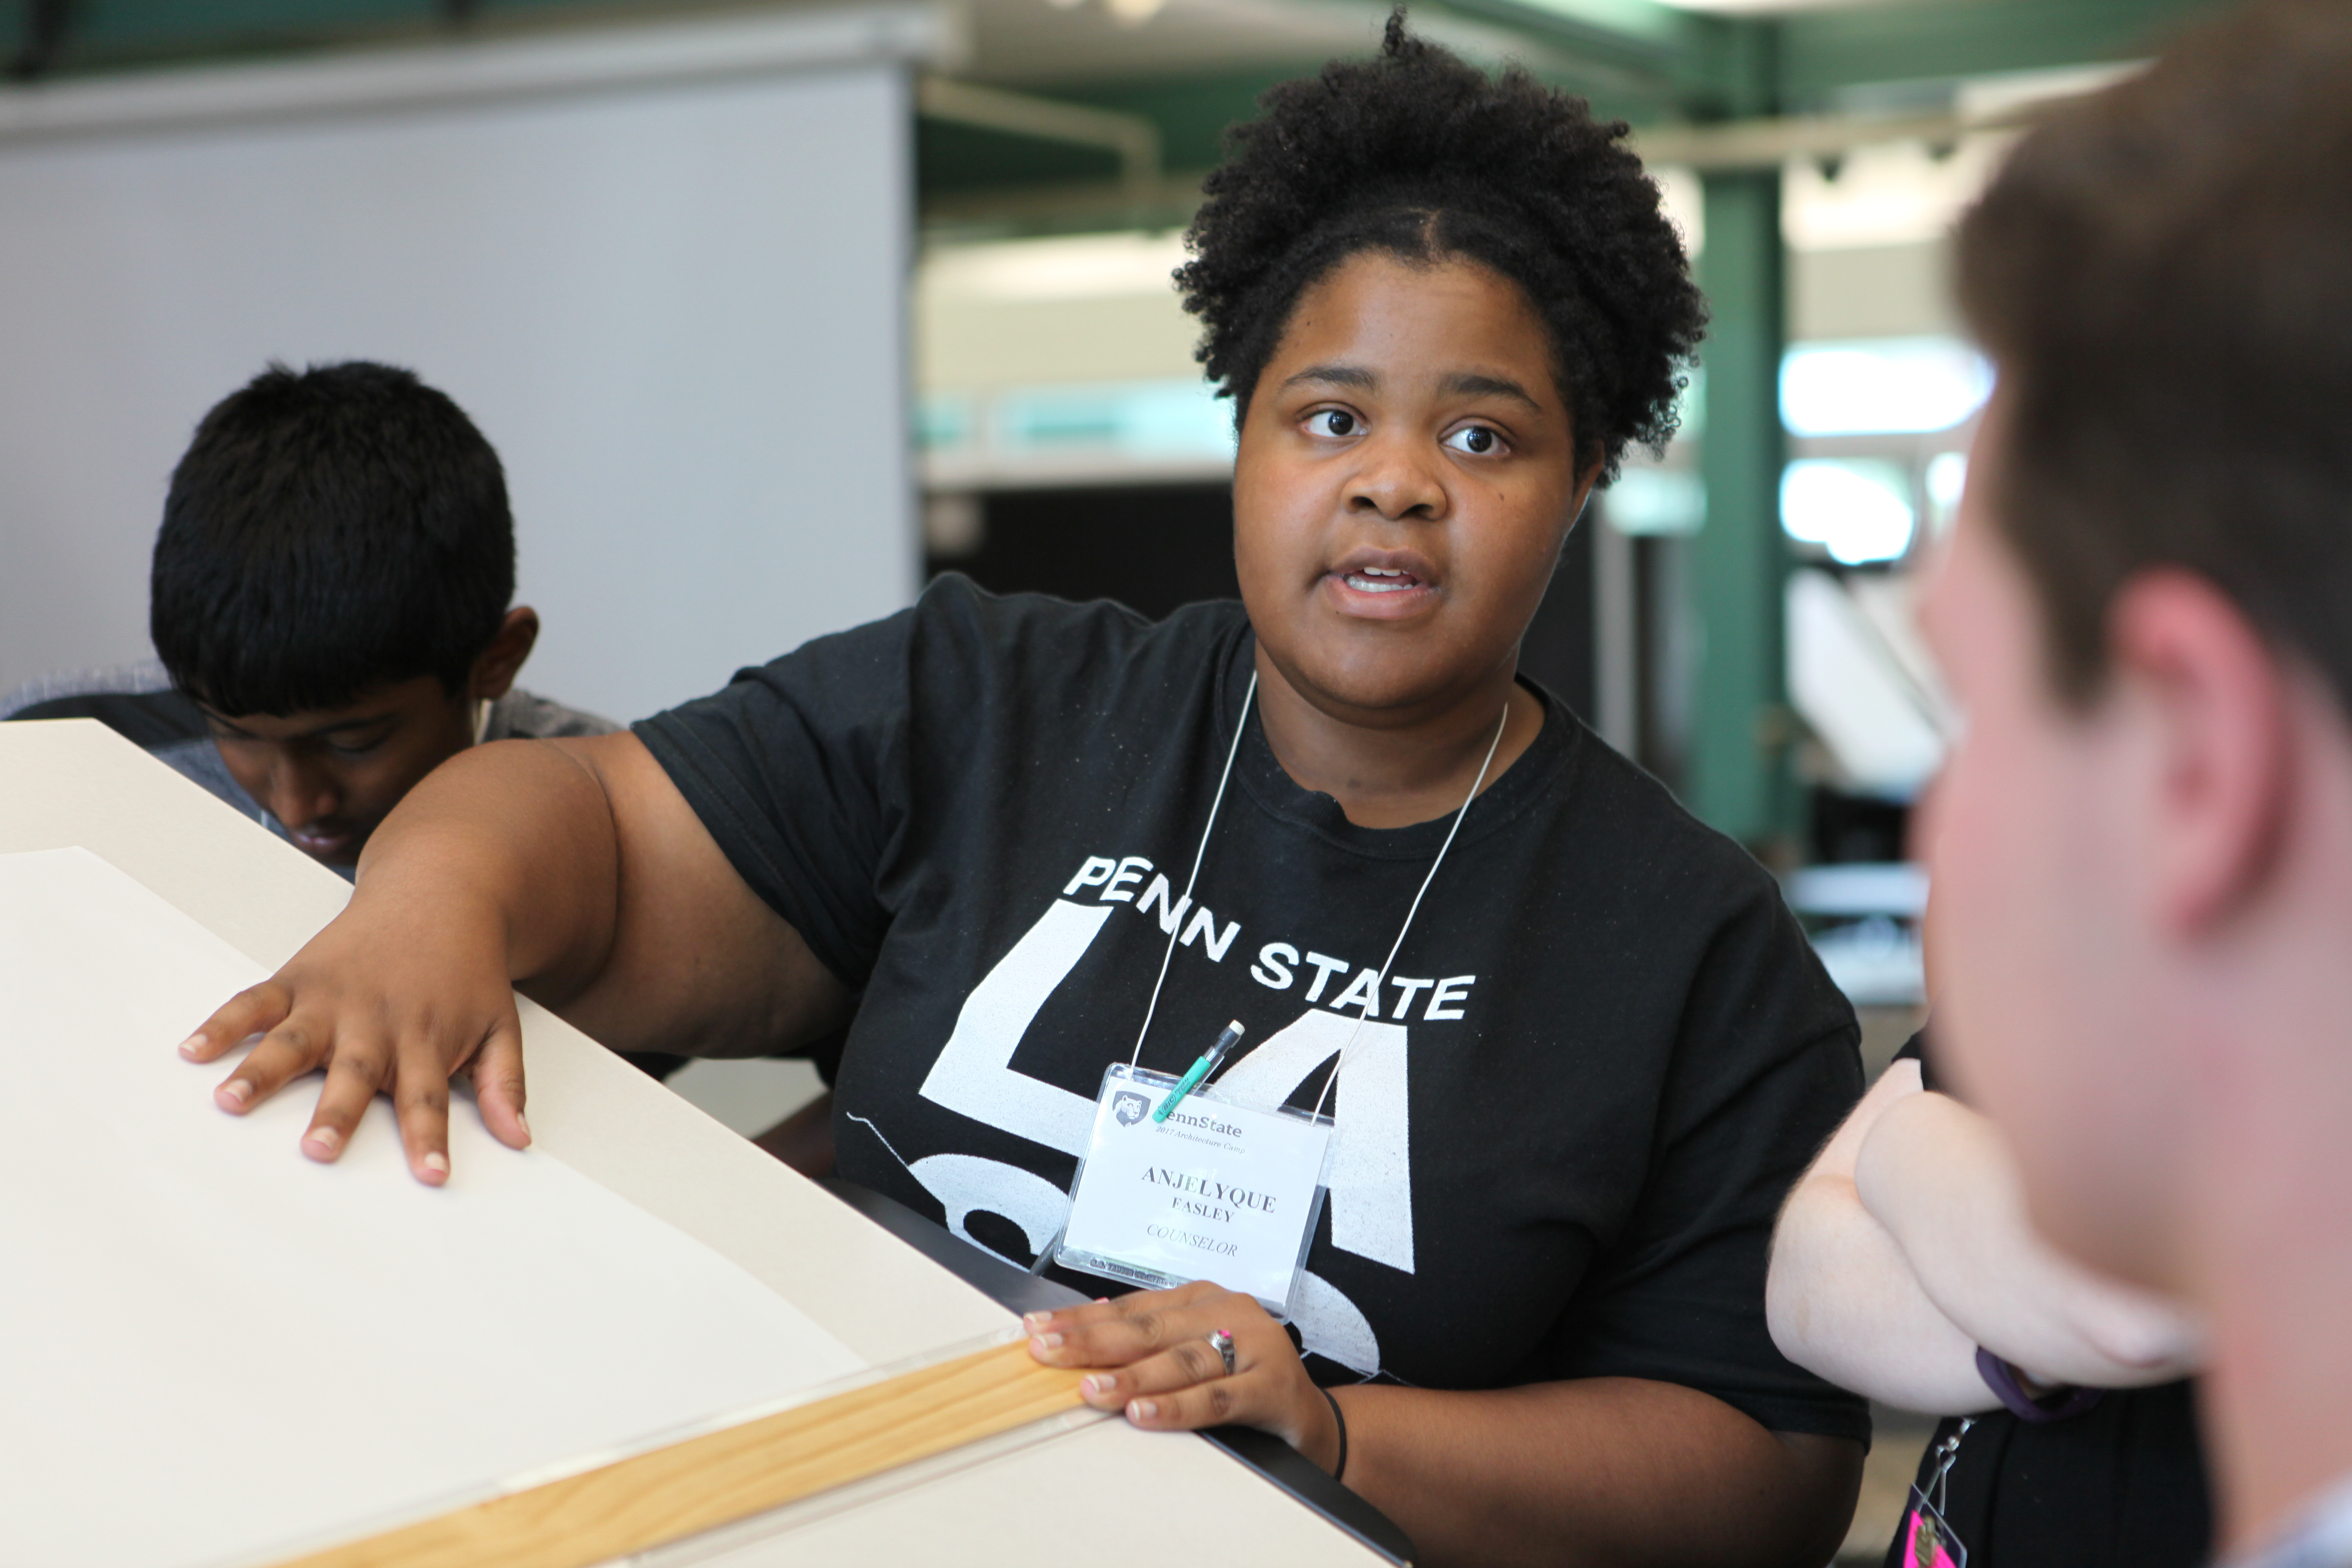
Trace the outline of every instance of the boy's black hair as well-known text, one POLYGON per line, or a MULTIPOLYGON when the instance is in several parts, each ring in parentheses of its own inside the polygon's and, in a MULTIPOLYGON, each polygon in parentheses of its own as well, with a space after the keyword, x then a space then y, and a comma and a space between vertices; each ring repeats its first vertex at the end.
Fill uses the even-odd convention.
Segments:
POLYGON ((172 478, 151 574, 151 637, 175 686, 224 715, 285 714, 344 707, 373 687, 430 674, 454 697, 500 624, 514 593, 514 533, 498 455, 456 404, 404 369, 354 361, 294 372, 277 363, 208 412, 172 478))
POLYGON ((1596 122, 1585 100, 1550 90, 1514 65, 1494 79, 1445 50, 1407 35, 1402 9, 1391 16, 1381 55, 1369 63, 1331 62, 1318 77, 1282 83, 1261 99, 1263 116, 1231 132, 1232 157, 1205 182, 1206 199, 1186 237, 1195 258, 1175 274, 1188 308, 1206 324, 1197 357, 1236 404, 1237 424, 1302 292, 1344 260, 1370 249, 1422 264, 1458 258, 1478 263, 1517 284, 1550 331, 1557 376, 1573 418, 1580 466, 1599 460, 1610 479, 1629 441, 1660 450, 1676 428, 1675 401, 1707 316, 1678 236, 1662 212, 1658 190, 1625 146, 1626 124, 1596 122))

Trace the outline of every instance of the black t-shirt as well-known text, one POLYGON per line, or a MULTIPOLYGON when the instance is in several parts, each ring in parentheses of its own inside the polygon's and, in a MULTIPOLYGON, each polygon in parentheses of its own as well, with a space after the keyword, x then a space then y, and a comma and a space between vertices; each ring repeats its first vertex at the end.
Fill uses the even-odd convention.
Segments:
MULTIPOLYGON (((1243 708, 1255 643, 1238 604, 1194 605, 1155 626, 1116 605, 991 595, 950 576, 903 614, 811 645, 636 728, 742 877, 863 999, 835 1079, 840 1173, 933 1215, 966 1238, 1024 1265, 1058 1230, 1105 1068, 1132 1050, 1171 933, 1177 941, 1140 1065, 1179 1073, 1234 1018, 1248 1031, 1223 1076, 1265 1099, 1312 1104, 1450 824, 1366 830, 1282 772, 1251 713, 1189 906, 1182 893, 1243 708)), ((1785 1362, 1769 1340, 1761 1307, 1768 1236, 1780 1199, 1860 1092, 1855 1023, 1762 870, 1549 701, 1537 741, 1468 810, 1333 1094, 1335 1165, 1294 1325, 1318 1378, 1383 1375, 1423 1386, 1468 1389, 1615 1373, 1696 1386, 1774 1428, 1867 1436, 1864 1405, 1785 1362)))
MULTIPOLYGON (((2106 1391, 2095 1406, 2077 1416, 2049 1423, 2028 1423, 2002 1407, 1975 1417, 1947 1475, 1944 1514, 1974 1568, 2200 1568, 2208 1562, 2211 1533, 2209 1490, 2190 1380, 2149 1387, 2106 1391)), ((1895 1059, 1918 1059, 1925 1088, 1949 1093, 1934 1077, 1925 1032, 1915 1036, 1895 1059)), ((1924 1489, 1932 1483, 1935 1451, 1960 1427, 1958 1418, 1948 1418, 1938 1426, 1916 1479, 1924 1489)), ((1899 1530, 1885 1559, 1887 1568, 1909 1568, 1899 1530)))

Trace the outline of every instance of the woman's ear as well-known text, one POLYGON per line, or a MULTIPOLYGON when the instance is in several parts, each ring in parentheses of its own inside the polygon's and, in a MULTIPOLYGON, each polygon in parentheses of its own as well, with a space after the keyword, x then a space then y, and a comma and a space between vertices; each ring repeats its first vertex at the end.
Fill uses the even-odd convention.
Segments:
POLYGON ((515 606, 508 611, 491 639, 473 665, 469 684, 472 700, 491 702, 504 696, 511 688, 520 670, 533 649, 540 629, 540 620, 534 609, 528 606, 515 606))
POLYGON ((1568 531, 1571 532, 1584 514, 1603 467, 1603 458, 1596 453, 1580 469, 1576 476, 1569 510, 1568 531))

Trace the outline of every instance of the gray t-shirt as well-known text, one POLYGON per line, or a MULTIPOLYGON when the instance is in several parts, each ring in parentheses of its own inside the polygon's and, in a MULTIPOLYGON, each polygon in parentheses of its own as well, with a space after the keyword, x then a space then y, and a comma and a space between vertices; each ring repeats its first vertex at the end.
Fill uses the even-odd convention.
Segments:
MULTIPOLYGON (((480 730, 479 740, 563 738, 605 734, 619 728, 609 721, 518 689, 491 703, 480 730)), ((23 685, 0 700, 0 719, 54 699, 99 693, 158 694, 171 690, 170 679, 158 661, 53 677, 23 685)), ((150 753, 281 837, 289 837, 283 826, 239 785, 208 737, 197 736, 149 745, 150 753)), ((336 868, 348 879, 355 874, 352 868, 336 868)))
MULTIPOLYGON (((478 739, 483 742, 509 739, 569 738, 610 733, 619 727, 600 716, 570 708, 515 688, 491 704, 478 739)), ((282 837, 289 837, 283 826, 239 785, 221 758, 217 747, 206 737, 153 747, 150 753, 282 837)), ((349 879, 355 876, 355 868, 334 866, 333 869, 349 879)))

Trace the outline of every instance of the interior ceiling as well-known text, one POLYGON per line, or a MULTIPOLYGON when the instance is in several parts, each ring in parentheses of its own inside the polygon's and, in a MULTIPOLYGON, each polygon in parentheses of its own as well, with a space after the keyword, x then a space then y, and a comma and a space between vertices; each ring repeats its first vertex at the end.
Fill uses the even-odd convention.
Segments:
MULTIPOLYGON (((973 47, 971 58, 958 74, 986 82, 1020 87, 1306 68, 1339 55, 1360 54, 1376 47, 1391 7, 1380 0, 967 0, 973 47)), ((1412 16, 1417 32, 1488 63, 1511 56, 1539 70, 1570 71, 1577 64, 1567 52, 1502 23, 1426 8, 1412 16)))
POLYGON ((1237 70, 1362 50, 1377 38, 1382 13, 1378 4, 1344 0, 1170 0, 1147 14, 1130 6, 1124 20, 1101 0, 1060 6, 1050 0, 968 0, 973 53, 959 75, 1005 85, 1029 85, 1076 79, 1106 79, 1237 70))
MULTIPOLYGON (((1648 127, 1793 114, 1948 113, 1961 79, 2143 57, 2171 24, 2219 0, 1412 0, 1415 29, 1486 64, 1514 57, 1549 81, 1591 97, 1597 110, 1648 127)), ((1161 166, 1172 174, 1197 172, 1216 161, 1224 127, 1249 115, 1265 87, 1336 56, 1360 55, 1375 47, 1390 0, 947 0, 967 12, 971 52, 951 72, 966 80, 1148 121, 1161 143, 1161 166)), ((555 24, 592 25, 775 4, 778 0, 0 0, 0 56, 20 79, 143 67, 177 60, 278 56, 484 30, 509 33, 555 24)), ((1052 134, 933 111, 918 127, 919 181, 926 199, 1105 182, 1121 171, 1117 153, 1052 134)), ((793 0, 809 6, 860 0, 793 0)))
MULTIPOLYGON (((1681 10, 1726 16, 1784 16, 1802 12, 1817 12, 1870 5, 1874 0, 1660 0, 1661 4, 1681 10)), ((1940 3, 1937 0, 1900 0, 1900 3, 1918 5, 1940 3)), ((1969 0, 1939 0, 1944 4, 1967 4, 1969 0)))

